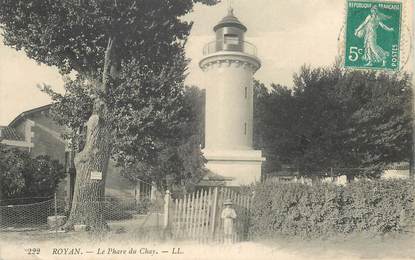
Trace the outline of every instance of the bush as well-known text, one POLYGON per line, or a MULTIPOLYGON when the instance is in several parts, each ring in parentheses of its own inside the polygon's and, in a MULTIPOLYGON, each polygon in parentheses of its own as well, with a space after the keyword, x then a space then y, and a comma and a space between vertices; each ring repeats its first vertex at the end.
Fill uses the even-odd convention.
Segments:
POLYGON ((0 144, 0 182, 1 186, 0 193, 1 196, 0 199, 7 199, 19 196, 23 190, 26 184, 25 182, 24 175, 25 170, 29 168, 29 163, 30 159, 29 154, 23 151, 16 149, 9 149, 6 145, 0 144))
POLYGON ((39 156, 35 158, 31 158, 28 152, 0 144, 0 181, 1 185, 0 190, 1 200, 14 198, 33 197, 47 197, 52 195, 55 191, 61 179, 65 178, 64 168, 57 160, 53 160, 47 156, 39 156))
POLYGON ((347 235, 353 233, 367 232, 374 235, 384 234, 388 232, 399 232, 403 230, 403 226, 414 222, 413 192, 413 184, 406 180, 364 180, 351 183, 346 186, 339 186, 328 184, 321 184, 312 186, 296 183, 288 183, 270 182, 258 184, 255 190, 255 195, 252 205, 250 233, 255 237, 267 238, 284 235, 291 236, 299 236, 303 238, 325 237, 340 234, 347 235))

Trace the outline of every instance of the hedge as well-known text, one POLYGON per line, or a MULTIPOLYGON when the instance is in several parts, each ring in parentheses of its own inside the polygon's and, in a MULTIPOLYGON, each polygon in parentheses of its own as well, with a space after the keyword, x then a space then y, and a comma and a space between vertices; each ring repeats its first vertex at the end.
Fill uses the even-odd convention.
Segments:
POLYGON ((343 186, 328 184, 309 185, 296 183, 267 182, 258 184, 255 188, 255 195, 253 199, 250 226, 250 232, 253 237, 268 238, 283 236, 297 236, 305 238, 325 237, 335 235, 348 235, 354 233, 365 232, 375 235, 384 234, 390 232, 401 232, 406 228, 414 223, 415 218, 413 200, 413 183, 408 180, 362 180, 343 186))

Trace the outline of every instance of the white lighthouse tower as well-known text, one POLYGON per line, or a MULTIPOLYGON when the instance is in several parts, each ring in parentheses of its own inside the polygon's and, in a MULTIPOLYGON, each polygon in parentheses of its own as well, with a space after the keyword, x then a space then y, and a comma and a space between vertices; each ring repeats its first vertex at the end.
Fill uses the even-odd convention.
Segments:
POLYGON ((216 40, 207 44, 204 48, 204 57, 199 63, 200 68, 204 71, 206 92, 205 144, 204 155, 208 161, 206 166, 211 171, 228 179, 226 186, 237 186, 260 181, 262 163, 265 159, 260 150, 254 150, 252 145, 253 133, 253 75, 262 65, 256 54, 256 47, 244 40, 244 34, 247 29, 233 14, 233 9, 229 7, 228 14, 213 28, 216 35, 216 40))

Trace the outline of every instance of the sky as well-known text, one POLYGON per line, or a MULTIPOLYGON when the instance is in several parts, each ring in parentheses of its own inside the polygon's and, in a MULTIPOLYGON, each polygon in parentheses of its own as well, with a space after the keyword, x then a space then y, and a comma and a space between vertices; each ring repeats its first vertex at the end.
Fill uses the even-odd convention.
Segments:
MULTIPOLYGON (((249 41, 257 47, 258 55, 262 62, 262 68, 256 73, 255 77, 266 84, 276 83, 292 87, 292 75, 297 72, 304 63, 313 67, 332 65, 339 54, 340 42, 338 36, 342 34, 345 12, 345 0, 233 0, 234 15, 248 28, 245 40, 249 41)), ((36 85, 47 84, 53 87, 57 92, 63 92, 63 81, 56 68, 40 65, 26 57, 23 52, 18 52, 0 43, 0 125, 6 125, 22 112, 51 102, 47 95, 39 91, 36 85)), ((183 19, 195 22, 194 23, 186 48, 186 56, 192 60, 189 66, 186 84, 199 86, 203 89, 204 75, 197 65, 202 56, 203 46, 214 39, 213 26, 226 15, 228 6, 227 0, 221 3, 214 6, 195 5, 194 12, 187 15, 183 19)))

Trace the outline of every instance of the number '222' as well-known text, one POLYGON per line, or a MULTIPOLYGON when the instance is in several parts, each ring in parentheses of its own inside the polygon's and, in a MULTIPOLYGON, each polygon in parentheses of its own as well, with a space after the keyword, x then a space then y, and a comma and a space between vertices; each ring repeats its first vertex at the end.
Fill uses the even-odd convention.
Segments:
POLYGON ((24 249, 27 254, 30 255, 36 255, 40 254, 40 248, 27 248, 25 249, 24 249))

